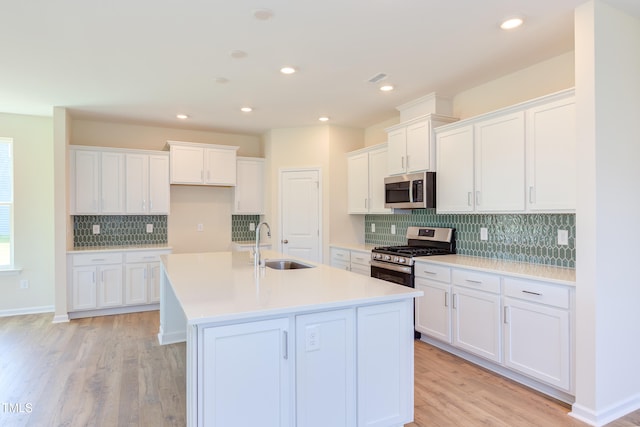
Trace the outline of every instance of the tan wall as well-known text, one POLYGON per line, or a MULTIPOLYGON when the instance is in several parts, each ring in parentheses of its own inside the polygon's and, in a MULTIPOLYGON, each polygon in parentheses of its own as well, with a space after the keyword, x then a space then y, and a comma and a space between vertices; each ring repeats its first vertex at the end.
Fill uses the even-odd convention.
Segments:
POLYGON ((53 120, 48 118, 0 113, 0 136, 13 138, 14 164, 14 264, 23 270, 19 275, 0 275, 0 311, 7 313, 25 311, 52 311, 54 304, 55 275, 54 240, 54 181, 53 120), (18 282, 22 279, 29 279, 29 289, 20 289, 18 282))
POLYGON ((400 117, 399 112, 396 116, 366 128, 364 133, 365 141, 365 146, 367 147, 387 142, 387 132, 385 132, 385 129, 400 123, 400 117))
MULTIPOLYGON (((208 187, 171 185, 171 211, 168 217, 168 235, 169 243, 173 248, 174 253, 229 250, 231 241, 231 210, 233 189, 228 187, 208 187), (203 224, 203 232, 197 231, 197 224, 203 224)), ((238 156, 263 157, 263 150, 260 138, 256 136, 231 134, 129 124, 83 120, 71 120, 71 144, 81 145, 158 150, 166 150, 166 140, 173 140, 239 146, 238 156)))

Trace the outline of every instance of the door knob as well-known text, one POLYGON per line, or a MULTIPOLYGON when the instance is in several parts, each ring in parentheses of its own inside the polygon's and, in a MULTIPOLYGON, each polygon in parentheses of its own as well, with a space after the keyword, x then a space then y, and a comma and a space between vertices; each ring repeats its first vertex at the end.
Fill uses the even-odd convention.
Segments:
POLYGON ((287 241, 286 239, 282 241, 283 244, 287 244, 288 243, 288 239, 287 241))

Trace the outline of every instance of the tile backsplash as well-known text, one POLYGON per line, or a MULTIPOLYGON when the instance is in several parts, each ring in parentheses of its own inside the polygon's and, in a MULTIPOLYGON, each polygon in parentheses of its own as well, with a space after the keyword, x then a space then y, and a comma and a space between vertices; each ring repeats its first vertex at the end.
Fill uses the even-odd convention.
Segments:
POLYGON ((83 215, 73 217, 74 237, 74 248, 89 247, 121 246, 138 245, 151 245, 164 244, 168 243, 167 222, 167 215, 83 215), (93 234, 93 225, 100 225, 100 234, 93 234), (153 224, 153 232, 147 233, 146 224, 153 224))
POLYGON ((406 231, 408 226, 430 226, 451 227, 456 229, 457 254, 568 267, 575 267, 576 256, 575 243, 576 235, 575 214, 448 214, 436 215, 435 209, 418 209, 406 214, 372 215, 365 215, 365 243, 376 245, 397 245, 406 243, 406 231), (568 245, 557 245, 557 233, 559 229, 568 231, 568 245), (488 228, 488 241, 480 240, 480 227, 488 228), (391 225, 396 226, 396 234, 391 234, 391 225), (375 233, 371 232, 371 224, 375 224, 375 233))
POLYGON ((250 223, 254 223, 255 227, 259 224, 260 220, 260 215, 232 215, 232 242, 255 240, 255 231, 250 231, 250 223))

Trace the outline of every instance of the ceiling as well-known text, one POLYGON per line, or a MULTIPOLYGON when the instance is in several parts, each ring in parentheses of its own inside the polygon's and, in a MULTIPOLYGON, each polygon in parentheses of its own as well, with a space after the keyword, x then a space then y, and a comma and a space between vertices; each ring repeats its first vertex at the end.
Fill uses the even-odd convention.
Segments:
MULTIPOLYGON (((0 112, 50 116, 54 106, 67 107, 73 117, 249 134, 259 134, 271 128, 317 125, 319 116, 330 116, 330 124, 363 128, 397 115, 396 106, 433 92, 449 96, 573 49, 573 9, 585 0, 329 0, 317 1, 299 0, 134 0, 89 1, 85 0, 36 0, 3 2, 0 17, 0 112), (508 32, 498 29, 499 21, 513 14, 525 17, 524 27, 508 32), (383 72, 396 90, 384 93, 369 78, 383 72), (278 70, 287 64, 298 69, 294 75, 283 75, 278 70), (256 10, 270 9, 270 19, 256 19, 256 10), (245 51, 244 58, 233 58, 232 51, 245 51), (254 110, 247 114, 240 111, 241 106, 251 106, 254 110), (188 120, 177 120, 176 113, 188 114, 188 120)), ((618 6, 640 16, 640 0, 608 0, 618 6)))

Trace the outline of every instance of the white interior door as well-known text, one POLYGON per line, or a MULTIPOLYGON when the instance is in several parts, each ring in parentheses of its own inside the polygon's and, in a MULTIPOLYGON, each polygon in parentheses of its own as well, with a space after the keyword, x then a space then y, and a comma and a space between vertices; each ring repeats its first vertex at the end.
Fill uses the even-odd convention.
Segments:
POLYGON ((320 215, 320 170, 298 170, 296 171, 281 171, 280 181, 281 185, 281 210, 280 214, 281 222, 281 253, 294 256, 316 262, 321 262, 320 215))

